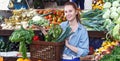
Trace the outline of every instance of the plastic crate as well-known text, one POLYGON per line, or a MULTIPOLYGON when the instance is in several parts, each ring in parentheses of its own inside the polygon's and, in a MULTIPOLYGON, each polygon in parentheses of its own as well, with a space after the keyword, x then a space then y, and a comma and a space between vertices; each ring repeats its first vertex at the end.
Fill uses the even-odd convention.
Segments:
POLYGON ((31 58, 32 61, 36 61, 40 60, 45 61, 61 61, 63 49, 64 49, 64 42, 50 42, 41 41, 37 42, 33 42, 30 46, 30 50, 31 58))

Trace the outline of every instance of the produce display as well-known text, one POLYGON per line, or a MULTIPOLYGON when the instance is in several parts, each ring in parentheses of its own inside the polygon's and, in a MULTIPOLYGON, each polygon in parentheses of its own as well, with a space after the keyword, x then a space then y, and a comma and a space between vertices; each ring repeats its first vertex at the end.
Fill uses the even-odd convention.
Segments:
POLYGON ((20 29, 20 27, 22 24, 24 28, 27 28, 28 24, 26 23, 31 19, 33 19, 31 18, 35 15, 37 15, 36 11, 32 9, 28 10, 20 9, 22 10, 14 10, 12 11, 13 15, 12 16, 8 18, 4 18, 4 21, 1 25, 2 29, 20 29))
POLYGON ((43 9, 39 10, 31 9, 28 10, 22 9, 18 10, 14 10, 12 11, 13 15, 12 16, 8 18, 4 18, 4 23, 3 21, 1 25, 2 29, 9 29, 7 30, 13 29, 11 30, 16 29, 20 29, 21 24, 25 29, 30 28, 34 29, 32 30, 37 30, 34 26, 34 24, 37 25, 45 27, 47 29, 49 29, 50 28, 52 24, 59 24, 64 21, 66 21, 66 19, 64 15, 64 11, 63 10, 53 9, 49 9, 41 10, 43 9))
POLYGON ((10 41, 13 42, 19 42, 19 51, 22 55, 23 58, 27 58, 27 52, 26 54, 27 50, 26 44, 28 44, 32 43, 32 37, 33 39, 34 34, 33 30, 29 29, 30 30, 25 30, 21 25, 21 29, 15 30, 11 35, 9 38, 10 41))
MULTIPOLYGON (((114 48, 115 47, 119 45, 119 42, 117 41, 111 41, 113 42, 107 40, 103 42, 100 48, 96 49, 95 54, 94 52, 95 57, 95 60, 101 60, 101 58, 105 57, 103 56, 107 54, 111 54, 111 53, 114 48)), ((120 47, 119 46, 119 48, 120 48, 120 47)))
POLYGON ((13 51, 18 51, 19 44, 18 46, 17 43, 10 43, 10 41, 6 42, 3 40, 1 40, 0 43, 0 52, 4 52, 13 51))
POLYGON ((119 34, 120 30, 119 31, 120 27, 120 20, 119 22, 120 18, 120 1, 118 0, 115 1, 111 0, 110 1, 109 3, 108 1, 104 3, 103 10, 96 9, 94 10, 90 10, 86 12, 83 12, 81 15, 81 19, 83 20, 82 23, 84 25, 89 29, 91 29, 91 28, 98 31, 107 31, 110 36, 114 39, 116 40, 120 40, 120 32, 119 34))
POLYGON ((103 9, 101 10, 97 8, 98 9, 93 8, 95 9, 93 10, 86 11, 81 14, 82 24, 86 26, 88 30, 89 29, 90 29, 94 30, 92 29, 99 31, 104 31, 108 34, 106 34, 106 39, 103 43, 100 48, 96 49, 94 55, 95 56, 94 60, 107 61, 119 61, 120 57, 119 59, 120 56, 118 54, 120 53, 117 51, 120 47, 119 48, 120 34, 120 17, 119 19, 120 15, 120 0, 103 0, 104 4, 103 5, 103 9))
MULTIPOLYGON (((28 21, 28 25, 31 26, 35 25, 42 26, 44 27, 49 26, 49 21, 41 16, 37 15, 32 18, 32 19, 28 21)), ((30 28, 31 28, 31 27, 30 26, 30 28)), ((32 26, 32 28, 33 28, 33 27, 32 26)))
POLYGON ((66 21, 66 19, 64 15, 64 11, 63 10, 55 9, 50 9, 46 10, 38 10, 37 12, 40 14, 46 14, 50 12, 51 12, 53 13, 44 17, 45 18, 49 20, 50 24, 59 24, 64 21, 66 21))
POLYGON ((120 51, 120 46, 115 46, 112 52, 109 54, 104 55, 102 59, 99 61, 120 61, 120 54, 119 56, 120 52, 119 49, 120 51))
MULTIPOLYGON (((13 14, 14 15, 8 18, 4 18, 4 21, 5 22, 1 22, 2 19, 3 21, 3 17, 1 15, 0 18, 0 25, 1 29, 11 30, 15 30, 11 35, 9 38, 9 39, 12 43, 8 42, 6 43, 1 40, 0 41, 0 52, 5 52, 10 51, 14 48, 14 50, 18 50, 17 48, 19 47, 19 52, 21 52, 22 56, 22 58, 18 58, 17 61, 23 61, 27 60, 30 61, 27 56, 26 54, 27 50, 26 44, 28 44, 32 43, 32 40, 37 41, 39 40, 39 38, 38 36, 34 36, 34 34, 33 30, 40 30, 35 26, 39 26, 44 28, 47 29, 47 34, 43 35, 45 36, 45 41, 48 42, 61 42, 65 39, 69 37, 72 33, 71 34, 71 29, 69 26, 63 31, 59 24, 64 21, 66 21, 66 19, 64 15, 64 11, 63 10, 53 9, 47 9, 43 10, 43 9, 38 10, 32 9, 27 10, 21 9, 23 10, 13 10, 12 12, 13 14), (15 47, 10 47, 14 44, 13 43, 15 43, 14 45, 16 45, 15 47), (22 28, 21 26, 22 24, 22 28), (19 46, 18 45, 19 42, 19 46)), ((120 55, 118 55, 120 52, 119 53, 120 45, 119 47, 120 35, 120 0, 94 0, 92 6, 93 10, 83 11, 79 14, 81 14, 81 24, 82 24, 89 30, 104 31, 107 33, 106 36, 106 40, 102 43, 101 47, 97 49, 94 51, 92 47, 89 49, 93 51, 89 54, 93 54, 95 56, 94 60, 105 61, 119 61, 120 59, 120 55)))
POLYGON ((120 27, 120 1, 118 0, 115 1, 111 3, 112 2, 106 2, 104 5, 104 13, 102 17, 105 19, 104 26, 106 27, 107 31, 110 31, 108 32, 114 39, 119 41, 120 39, 120 29, 119 31, 120 27))
POLYGON ((85 26, 86 26, 87 29, 90 30, 103 31, 104 31, 104 26, 101 25, 104 25, 104 19, 102 18, 103 12, 102 10, 96 9, 94 10, 90 10, 86 12, 82 12, 81 17, 81 21, 82 19, 81 23, 85 26))

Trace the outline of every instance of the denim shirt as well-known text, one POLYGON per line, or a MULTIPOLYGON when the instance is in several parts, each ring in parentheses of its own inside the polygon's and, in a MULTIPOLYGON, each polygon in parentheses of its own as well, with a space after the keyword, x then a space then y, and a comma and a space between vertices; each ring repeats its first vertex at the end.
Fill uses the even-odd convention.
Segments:
MULTIPOLYGON (((89 39, 87 31, 83 26, 79 23, 77 30, 70 36, 69 40, 69 44, 74 46, 78 48, 78 52, 76 53, 71 50, 65 46, 63 53, 64 54, 65 54, 69 56, 81 57, 86 56, 89 52, 89 39)), ((63 22, 60 24, 64 32, 64 30, 65 30, 68 25, 69 27, 68 21, 64 22, 63 22)))

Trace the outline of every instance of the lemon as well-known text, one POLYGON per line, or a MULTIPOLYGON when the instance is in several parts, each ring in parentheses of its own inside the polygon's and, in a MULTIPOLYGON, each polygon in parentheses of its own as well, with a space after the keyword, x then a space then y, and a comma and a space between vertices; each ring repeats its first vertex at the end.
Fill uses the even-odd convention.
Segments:
POLYGON ((30 59, 26 58, 25 57, 24 61, 32 61, 30 59))
POLYGON ((24 59, 22 58, 18 58, 17 61, 24 61, 24 59))

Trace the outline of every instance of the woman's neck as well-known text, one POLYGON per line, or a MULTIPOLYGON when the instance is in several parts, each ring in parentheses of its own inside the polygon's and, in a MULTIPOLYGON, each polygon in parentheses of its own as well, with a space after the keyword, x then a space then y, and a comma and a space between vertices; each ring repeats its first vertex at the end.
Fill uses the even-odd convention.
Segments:
POLYGON ((72 26, 76 26, 78 24, 76 19, 72 21, 69 21, 69 25, 72 26))
POLYGON ((78 26, 78 22, 75 20, 71 21, 69 21, 69 24, 72 30, 70 31, 75 32, 77 30, 78 26))

